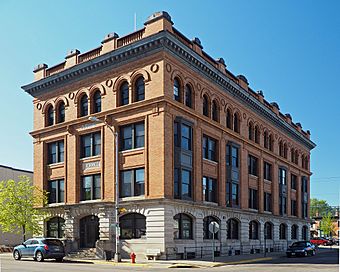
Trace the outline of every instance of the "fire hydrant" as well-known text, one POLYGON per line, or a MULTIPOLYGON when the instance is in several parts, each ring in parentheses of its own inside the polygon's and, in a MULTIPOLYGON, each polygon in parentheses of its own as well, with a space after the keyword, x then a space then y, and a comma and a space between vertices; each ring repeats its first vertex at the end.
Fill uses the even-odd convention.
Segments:
POLYGON ((135 263, 136 259, 136 254, 133 252, 130 253, 131 263, 135 263))

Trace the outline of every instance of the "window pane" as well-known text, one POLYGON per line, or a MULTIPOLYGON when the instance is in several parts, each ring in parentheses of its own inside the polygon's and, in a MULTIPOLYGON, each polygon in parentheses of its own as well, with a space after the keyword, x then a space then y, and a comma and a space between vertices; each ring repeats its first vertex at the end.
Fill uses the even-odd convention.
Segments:
POLYGON ((49 164, 55 163, 57 162, 56 155, 56 143, 52 143, 48 144, 48 158, 49 164))
POLYGON ((93 183, 94 189, 93 188, 94 194, 93 199, 100 199, 101 197, 101 175, 94 175, 93 178, 94 179, 93 183))
POLYGON ((59 149, 58 162, 64 162, 64 141, 60 141, 58 146, 59 149))
POLYGON ((91 194, 92 180, 92 176, 83 176, 82 181, 82 200, 91 200, 92 198, 91 194))
POLYGON ((50 181, 49 184, 49 203, 56 203, 57 199, 56 200, 57 196, 57 182, 55 181, 50 181))
POLYGON ((191 172, 187 170, 182 170, 182 177, 181 175, 182 180, 182 184, 181 188, 182 192, 182 197, 187 198, 191 198, 191 172))
POLYGON ((132 196, 132 171, 130 170, 128 171, 123 171, 121 177, 121 197, 127 197, 132 196))
POLYGON ((134 148, 144 147, 144 123, 139 123, 141 124, 136 124, 135 127, 135 135, 136 137, 135 146, 134 148))
POLYGON ((144 169, 137 169, 135 173, 136 178, 135 189, 134 195, 137 196, 144 195, 144 183, 145 185, 144 176, 144 169))
POLYGON ((181 146, 182 148, 187 150, 191 150, 191 128, 189 126, 182 124, 181 129, 182 138, 181 142, 181 146))
POLYGON ((59 180, 59 197, 58 202, 62 202, 60 203, 64 202, 64 180, 59 180))
POLYGON ((101 135, 100 133, 97 133, 93 134, 93 145, 94 143, 93 152, 93 156, 100 155, 101 153, 101 135))
POLYGON ((121 133, 122 137, 122 150, 125 150, 132 149, 132 126, 127 126, 120 128, 122 129, 121 133))
POLYGON ((81 136, 82 155, 82 158, 86 157, 90 157, 91 155, 91 135, 85 135, 81 136))

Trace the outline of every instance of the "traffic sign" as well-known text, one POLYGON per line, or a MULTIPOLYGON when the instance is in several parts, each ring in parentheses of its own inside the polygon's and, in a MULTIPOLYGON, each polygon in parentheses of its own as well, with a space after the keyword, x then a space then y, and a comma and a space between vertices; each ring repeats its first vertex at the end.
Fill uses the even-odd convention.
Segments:
POLYGON ((216 221, 212 221, 211 223, 210 221, 209 227, 209 231, 212 233, 216 234, 219 230, 220 226, 219 225, 216 221))

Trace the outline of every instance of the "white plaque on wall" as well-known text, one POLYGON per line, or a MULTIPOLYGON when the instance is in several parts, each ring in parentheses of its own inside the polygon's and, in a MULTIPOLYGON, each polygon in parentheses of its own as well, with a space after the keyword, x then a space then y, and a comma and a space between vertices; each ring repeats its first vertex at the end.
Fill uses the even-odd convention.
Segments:
POLYGON ((100 168, 100 162, 99 160, 97 161, 87 162, 83 162, 82 166, 83 170, 87 170, 95 168, 100 168))

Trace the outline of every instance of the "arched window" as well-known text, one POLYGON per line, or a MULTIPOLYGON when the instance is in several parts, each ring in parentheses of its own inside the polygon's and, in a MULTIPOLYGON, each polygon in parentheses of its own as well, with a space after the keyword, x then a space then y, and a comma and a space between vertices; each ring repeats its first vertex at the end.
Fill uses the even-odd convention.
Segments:
POLYGON ((47 111, 46 120, 46 126, 52 126, 54 123, 54 111, 52 105, 50 105, 47 110, 46 113, 47 111))
POLYGON ((101 94, 99 90, 98 90, 94 93, 93 98, 93 113, 96 113, 101 112, 102 107, 101 98, 101 94))
POLYGON ((231 110, 229 109, 227 109, 226 122, 226 124, 227 128, 232 129, 232 117, 231 110))
POLYGON ((217 102, 214 100, 212 104, 212 119, 217 122, 219 121, 219 108, 217 102))
POLYGON ((180 83, 177 77, 176 79, 175 77, 174 81, 173 90, 174 100, 179 101, 177 102, 181 102, 181 96, 180 83))
POLYGON ((134 88, 134 100, 135 102, 142 101, 145 99, 145 85, 144 78, 145 77, 141 76, 136 80, 134 88))
POLYGON ((251 122, 249 122, 248 129, 248 136, 249 140, 253 140, 254 138, 254 132, 253 123, 251 122))
POLYGON ((81 97, 80 102, 80 117, 88 115, 88 98, 86 94, 85 94, 81 97))
POLYGON ((236 113, 235 112, 233 117, 234 121, 234 126, 233 128, 235 132, 239 133, 240 131, 240 118, 238 114, 236 113))
POLYGON ((286 236, 287 231, 287 227, 286 225, 282 223, 281 225, 280 223, 279 230, 279 239, 284 240, 288 239, 287 238, 287 234, 286 236))
POLYGON ((259 143, 260 136, 259 133, 259 129, 257 125, 255 127, 254 133, 254 137, 255 143, 259 143))
POLYGON ((273 151, 273 137, 271 133, 268 138, 268 147, 270 151, 273 151))
POLYGON ((258 240, 259 238, 259 223, 255 220, 254 220, 249 223, 249 239, 254 240, 258 240))
POLYGON ((65 221, 63 218, 59 217, 54 217, 47 221, 47 237, 56 238, 63 238, 64 236, 65 225, 65 221))
POLYGON ((307 235, 308 230, 307 226, 303 226, 302 229, 302 240, 305 240, 306 241, 308 237, 308 233, 307 235))
POLYGON ((265 237, 263 238, 268 239, 272 239, 273 235, 273 230, 272 223, 268 222, 266 222, 264 226, 264 235, 265 237))
POLYGON ((185 105, 191 108, 192 108, 192 90, 190 86, 190 85, 187 84, 185 87, 185 105))
POLYGON ((61 101, 58 105, 57 108, 57 123, 63 123, 65 120, 65 106, 64 102, 61 101))
POLYGON ((239 238, 239 221, 236 219, 232 218, 227 221, 227 239, 231 239, 238 240, 239 238))
POLYGON ((283 157, 287 159, 287 155, 288 151, 287 145, 288 144, 284 143, 283 150, 283 157))
MULTIPOLYGON (((213 239, 213 233, 209 231, 209 226, 211 222, 217 222, 219 225, 219 220, 216 218, 212 216, 208 216, 204 218, 203 223, 204 239, 213 239)), ((215 232, 215 239, 219 240, 219 230, 216 234, 215 232)))
POLYGON ((178 239, 193 239, 193 223, 191 217, 185 214, 181 213, 176 215, 175 214, 174 218, 177 224, 177 229, 175 233, 175 238, 178 239))
POLYGON ((281 140, 279 142, 279 155, 282 156, 283 156, 283 144, 281 140))
POLYGON ((209 117, 209 101, 207 96, 205 95, 203 95, 203 115, 209 117))
POLYGON ((120 88, 120 92, 119 96, 120 101, 119 105, 121 106, 129 104, 129 87, 127 82, 125 81, 121 84, 120 88))
POLYGON ((119 219, 120 223, 121 235, 121 239, 138 239, 146 235, 146 218, 144 215, 137 213, 130 213, 125 215, 124 215, 119 219))
POLYGON ((264 143, 264 147, 267 148, 268 148, 268 133, 266 130, 263 135, 264 143))
POLYGON ((298 239, 298 235, 297 237, 298 231, 298 226, 294 224, 293 226, 292 224, 291 231, 291 239, 298 239))

